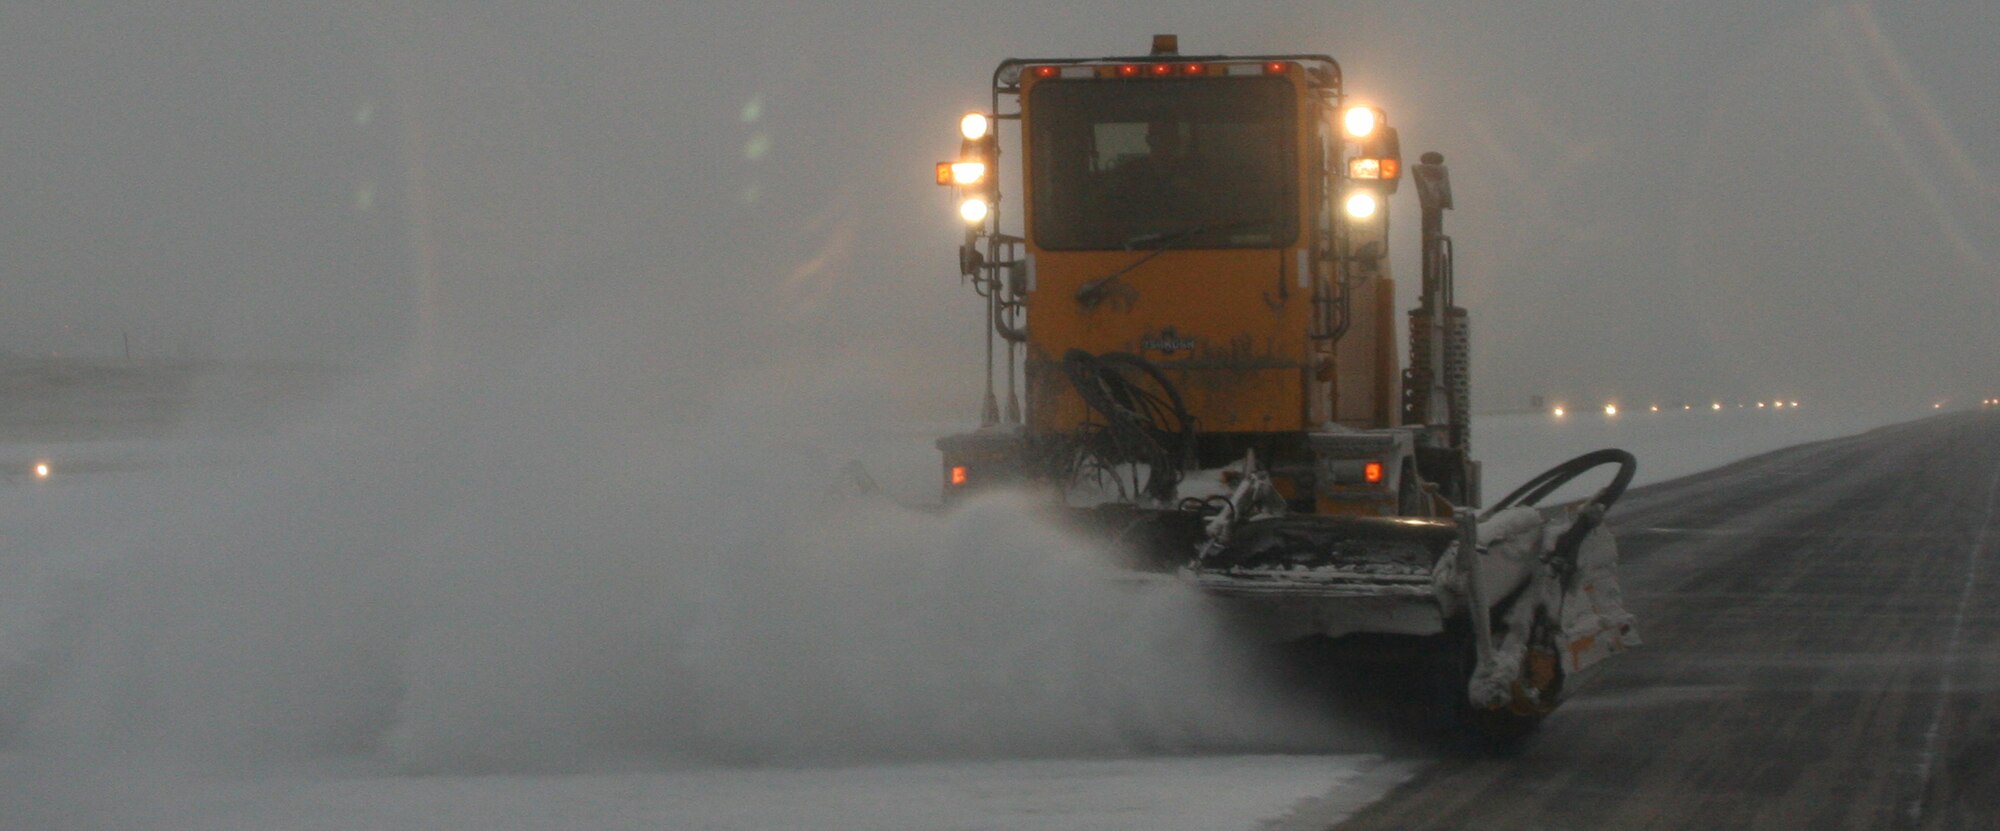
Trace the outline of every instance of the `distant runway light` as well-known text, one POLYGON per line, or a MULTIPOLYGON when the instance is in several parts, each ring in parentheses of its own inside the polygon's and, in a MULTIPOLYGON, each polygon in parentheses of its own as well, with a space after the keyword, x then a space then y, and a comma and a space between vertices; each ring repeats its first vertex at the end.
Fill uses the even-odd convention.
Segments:
POLYGON ((1565 407, 1557 406, 1552 411, 1554 416, 1559 418, 1564 416, 1566 413, 1565 407))
POLYGON ((1618 407, 1614 404, 1606 404, 1604 407, 1604 413, 1608 416, 1616 416, 1618 413, 1618 407))
POLYGON ((1717 402, 1712 404, 1712 410, 1719 411, 1723 408, 1721 403, 1717 402))
POLYGON ((1657 405, 1653 405, 1650 407, 1650 411, 1656 413, 1660 411, 1660 407, 1657 405))
POLYGON ((45 461, 38 461, 33 468, 33 473, 36 479, 47 480, 52 474, 52 469, 51 464, 45 461))

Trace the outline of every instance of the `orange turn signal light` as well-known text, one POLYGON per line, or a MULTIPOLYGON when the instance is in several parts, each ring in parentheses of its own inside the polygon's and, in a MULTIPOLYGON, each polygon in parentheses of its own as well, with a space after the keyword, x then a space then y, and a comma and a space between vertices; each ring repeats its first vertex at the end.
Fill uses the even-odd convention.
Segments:
POLYGON ((1365 463, 1364 470, 1364 478, 1367 483, 1372 484, 1378 484, 1383 481, 1384 473, 1384 468, 1381 462, 1373 461, 1365 463))
POLYGON ((963 465, 958 465, 950 467, 949 474, 949 483, 955 487, 966 485, 969 480, 969 472, 967 467, 963 465))

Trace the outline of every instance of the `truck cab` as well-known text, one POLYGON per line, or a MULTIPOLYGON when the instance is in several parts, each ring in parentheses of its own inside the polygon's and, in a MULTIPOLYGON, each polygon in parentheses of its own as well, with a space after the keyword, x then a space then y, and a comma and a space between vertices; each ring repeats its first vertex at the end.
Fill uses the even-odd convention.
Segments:
POLYGON ((1465 504, 1477 493, 1463 439, 1430 412, 1408 413, 1398 352, 1388 251, 1388 200, 1403 173, 1398 138, 1381 109, 1347 100, 1338 63, 1326 55, 1182 56, 1173 36, 1159 36, 1145 56, 1089 59, 1009 59, 994 71, 991 111, 966 116, 959 160, 939 164, 939 182, 956 188, 967 229, 959 263, 988 305, 988 392, 980 430, 943 440, 946 499, 983 485, 1130 468, 1133 501, 1172 504, 1181 471, 1222 468, 1255 453, 1291 510, 1333 514, 1430 515, 1433 496, 1465 504), (1003 187, 999 125, 1016 126, 1018 218, 1003 187))

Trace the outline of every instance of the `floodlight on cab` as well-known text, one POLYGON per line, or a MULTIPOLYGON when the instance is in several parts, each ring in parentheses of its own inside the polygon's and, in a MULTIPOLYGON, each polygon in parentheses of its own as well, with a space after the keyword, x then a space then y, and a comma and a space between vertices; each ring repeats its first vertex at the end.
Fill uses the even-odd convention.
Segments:
POLYGON ((977 197, 965 199, 959 206, 959 214, 962 219, 969 224, 978 224, 984 222, 990 212, 990 207, 985 200, 977 197))
POLYGON ((1349 138, 1358 140, 1366 138, 1372 134, 1382 121, 1381 113, 1373 107, 1357 106, 1348 109, 1342 115, 1342 123, 1344 131, 1349 138))
POLYGON ((1356 219, 1366 219, 1373 216, 1379 209, 1379 201, 1374 194, 1367 191, 1360 191, 1351 195, 1344 203, 1344 207, 1348 215, 1356 219))
POLYGON ((988 135, 991 126, 989 117, 983 113, 974 112, 966 114, 961 118, 960 125, 961 134, 965 139, 977 141, 984 138, 988 135))

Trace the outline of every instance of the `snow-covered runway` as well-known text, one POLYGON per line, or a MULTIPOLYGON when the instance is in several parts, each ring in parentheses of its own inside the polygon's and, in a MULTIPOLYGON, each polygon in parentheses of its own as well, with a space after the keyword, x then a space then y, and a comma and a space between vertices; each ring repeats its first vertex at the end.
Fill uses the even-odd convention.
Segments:
POLYGON ((1271 831, 1317 831, 1344 817, 1408 776, 1416 765, 1364 755, 1326 756, 1207 756, 1086 760, 965 761, 806 768, 742 768, 471 776, 400 776, 332 772, 242 776, 99 772, 105 779, 80 804, 16 803, 9 822, 33 821, 30 827, 184 829, 223 831, 398 829, 402 831, 543 831, 547 829, 761 831, 996 829, 1083 831, 1261 828, 1271 831))

